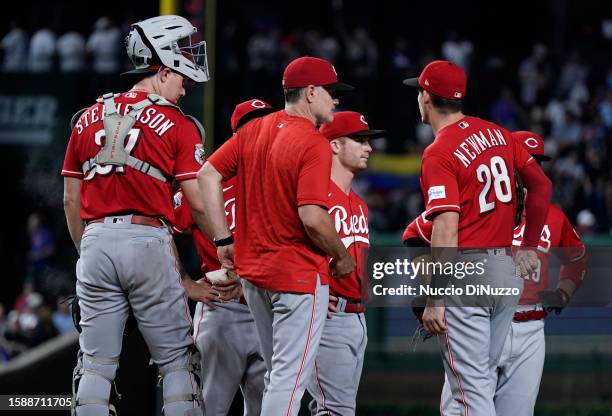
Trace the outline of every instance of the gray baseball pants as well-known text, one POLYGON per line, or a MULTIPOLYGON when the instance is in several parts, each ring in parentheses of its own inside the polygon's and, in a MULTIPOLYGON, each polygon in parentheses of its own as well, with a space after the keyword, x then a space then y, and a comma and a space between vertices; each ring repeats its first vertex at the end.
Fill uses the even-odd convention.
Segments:
POLYGON ((91 224, 86 227, 81 242, 81 255, 77 265, 77 293, 81 310, 80 325, 82 329, 79 339, 81 353, 75 371, 75 378, 80 378, 76 395, 76 415, 81 416, 108 416, 108 400, 121 352, 123 332, 128 313, 131 308, 154 361, 158 366, 163 379, 164 414, 173 416, 196 415, 202 412, 198 403, 199 393, 195 376, 200 377, 199 368, 193 368, 194 358, 199 358, 191 336, 191 319, 186 298, 171 245, 172 239, 169 229, 132 224, 129 216, 107 217, 104 222, 91 224))
POLYGON ((363 365, 364 356, 367 343, 367 330, 365 317, 364 313, 351 313, 337 312, 331 314, 331 318, 326 320, 315 363, 315 369, 310 379, 308 390, 313 399, 310 404, 311 414, 317 416, 338 415, 345 416, 354 415, 356 410, 356 398, 363 365))
POLYGON ((223 416, 227 415, 238 387, 240 388, 244 399, 244 416, 260 416, 266 368, 261 353, 254 320, 247 305, 234 301, 224 303, 215 302, 215 310, 199 302, 196 307, 194 318, 195 323, 194 336, 197 345, 202 355, 202 395, 206 405, 206 416, 223 416))
POLYGON ((262 352, 267 369, 261 414, 267 416, 298 416, 301 399, 310 378, 322 333, 328 305, 329 287, 321 284, 318 275, 315 294, 290 293, 269 291, 257 287, 243 279, 244 294, 255 321, 262 352))
MULTIPOLYGON (((515 295, 483 296, 472 299, 469 303, 465 300, 451 297, 446 299, 446 309, 445 318, 448 330, 446 334, 437 337, 441 349, 446 376, 446 380, 441 399, 441 414, 445 416, 491 416, 496 414, 494 401, 495 387, 492 381, 498 365, 519 297, 515 295)), ((474 262, 486 260, 486 274, 479 278, 481 283, 497 287, 518 288, 522 291, 523 280, 516 277, 516 268, 511 257, 503 254, 503 250, 493 255, 462 255, 460 260, 474 262)), ((469 283, 475 283, 473 278, 469 283)))

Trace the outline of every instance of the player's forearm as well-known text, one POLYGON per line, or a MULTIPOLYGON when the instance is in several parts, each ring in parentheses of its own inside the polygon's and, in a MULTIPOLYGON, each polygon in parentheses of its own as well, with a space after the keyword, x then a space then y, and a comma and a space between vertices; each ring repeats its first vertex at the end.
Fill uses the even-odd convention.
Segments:
POLYGON ((307 234, 314 244, 322 250, 329 256, 337 260, 350 255, 336 232, 329 214, 324 208, 314 205, 307 205, 298 207, 298 213, 307 234))
POLYGON ((81 181, 73 178, 64 178, 64 190, 63 203, 66 220, 69 233, 77 251, 80 255, 80 245, 82 236, 84 229, 84 223, 80 215, 80 193, 81 181))
POLYGON ((432 256, 435 261, 451 261, 455 256, 456 252, 456 248, 458 245, 458 223, 459 215, 455 212, 444 212, 434 218, 431 238, 432 256))
POLYGON ((559 281, 557 287, 565 291, 570 296, 572 296, 582 283, 586 273, 587 263, 587 256, 585 251, 580 258, 565 264, 561 264, 559 272, 559 281))
POLYGON ((528 192, 525 201, 526 222, 524 236, 522 246, 527 247, 537 247, 541 236, 542 229, 545 224, 548 212, 552 191, 552 183, 537 165, 533 163, 523 168, 519 173, 528 192))
POLYGON ((198 173, 197 182, 201 197, 201 201, 202 211, 196 211, 192 204, 192 213, 197 224, 208 237, 211 241, 217 239, 228 237, 231 233, 227 224, 224 206, 222 177, 214 168, 211 164, 207 162, 198 173))

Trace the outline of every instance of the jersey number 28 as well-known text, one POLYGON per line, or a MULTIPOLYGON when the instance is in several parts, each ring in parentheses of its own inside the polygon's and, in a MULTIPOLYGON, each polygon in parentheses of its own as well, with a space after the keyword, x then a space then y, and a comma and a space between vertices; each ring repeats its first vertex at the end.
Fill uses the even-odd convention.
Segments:
POLYGON ((483 188, 479 195, 480 214, 485 213, 495 208, 495 199, 503 203, 509 203, 512 199, 512 188, 506 165, 504 159, 498 156, 493 156, 490 161, 490 165, 482 164, 477 167, 476 172, 477 178, 480 183, 484 184, 483 188), (486 198, 493 183, 495 198, 489 202, 486 198))

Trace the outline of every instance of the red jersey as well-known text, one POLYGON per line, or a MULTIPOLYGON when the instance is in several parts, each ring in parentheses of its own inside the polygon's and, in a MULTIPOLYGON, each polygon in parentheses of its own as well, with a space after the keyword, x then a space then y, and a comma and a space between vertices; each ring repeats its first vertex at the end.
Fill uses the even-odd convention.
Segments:
MULTIPOLYGON (((184 197, 182 192, 180 191, 174 195, 175 230, 179 232, 191 231, 198 256, 201 262, 201 267, 202 277, 206 273, 222 268, 217 255, 217 250, 213 243, 209 240, 196 224, 193 218, 190 206, 184 197)), ((231 231, 234 232, 235 226, 235 189, 234 178, 223 183, 223 192, 226 218, 231 231)))
POLYGON ((317 273, 321 275, 321 283, 328 284, 326 256, 309 238, 298 215, 298 207, 304 205, 319 205, 328 210, 328 193, 331 170, 331 152, 328 141, 309 120, 279 111, 251 121, 242 128, 209 158, 210 162, 226 181, 236 175, 236 222, 240 225, 235 232, 235 263, 238 274, 260 288, 276 291, 303 293, 314 293, 317 273))
POLYGON ((433 226, 433 222, 427 219, 424 211, 412 221, 405 229, 402 236, 402 242, 412 238, 416 238, 421 239, 425 243, 429 245, 431 244, 431 235, 433 226))
MULTIPOLYGON (((561 209, 555 205, 551 203, 547 216, 546 222, 542 231, 540 241, 537 248, 539 261, 538 270, 525 278, 524 287, 519 304, 535 304, 540 302, 537 292, 549 289, 549 257, 553 248, 567 248, 571 250, 553 251, 557 255, 561 256, 562 264, 559 279, 570 279, 575 283, 576 287, 580 286, 586 270, 586 253, 585 248, 578 235, 561 209)), ((524 216, 521 223, 515 230, 514 234, 513 245, 520 246, 522 242, 525 225, 524 216)))
POLYGON ((329 203, 330 207, 329 212, 334 222, 335 228, 343 243, 356 262, 356 269, 349 275, 340 279, 334 278, 330 279, 330 294, 357 301, 362 300, 362 281, 367 283, 367 276, 364 269, 367 251, 369 244, 368 209, 364 201, 351 189, 347 196, 334 182, 330 181, 329 203))
MULTIPOLYGON (((136 171, 130 167, 98 166, 93 168, 85 176, 82 170, 83 163, 94 157, 104 145, 105 135, 102 118, 104 114, 102 103, 97 103, 83 112, 72 131, 66 153, 61 176, 83 179, 81 190, 81 219, 90 220, 112 215, 134 213, 147 216, 160 217, 174 224, 174 216, 172 204, 172 187, 171 180, 165 183, 146 174, 136 171)), ((144 109, 137 117, 137 121, 125 139, 126 151, 135 157, 159 169, 168 177, 173 177, 179 181, 194 179, 204 160, 204 152, 199 133, 195 125, 176 107, 152 105, 144 109)), ((131 109, 131 105, 146 99, 147 93, 143 91, 129 91, 114 99, 118 113, 123 116, 131 109)))
POLYGON ((421 185, 426 204, 426 218, 431 219, 439 212, 454 211, 459 213, 458 247, 507 247, 511 246, 516 200, 514 193, 514 170, 519 169, 534 161, 520 143, 515 143, 508 131, 493 123, 474 117, 467 116, 454 123, 445 127, 439 131, 433 143, 424 150, 421 172, 421 185))

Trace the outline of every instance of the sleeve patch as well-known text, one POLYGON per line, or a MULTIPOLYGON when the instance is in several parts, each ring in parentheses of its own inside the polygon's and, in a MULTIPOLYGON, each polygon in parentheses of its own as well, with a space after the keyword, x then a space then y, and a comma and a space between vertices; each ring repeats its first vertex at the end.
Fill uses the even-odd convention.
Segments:
POLYGON ((444 185, 439 185, 441 186, 433 186, 429 188, 428 193, 428 203, 429 203, 433 200, 446 198, 446 190, 444 185))

